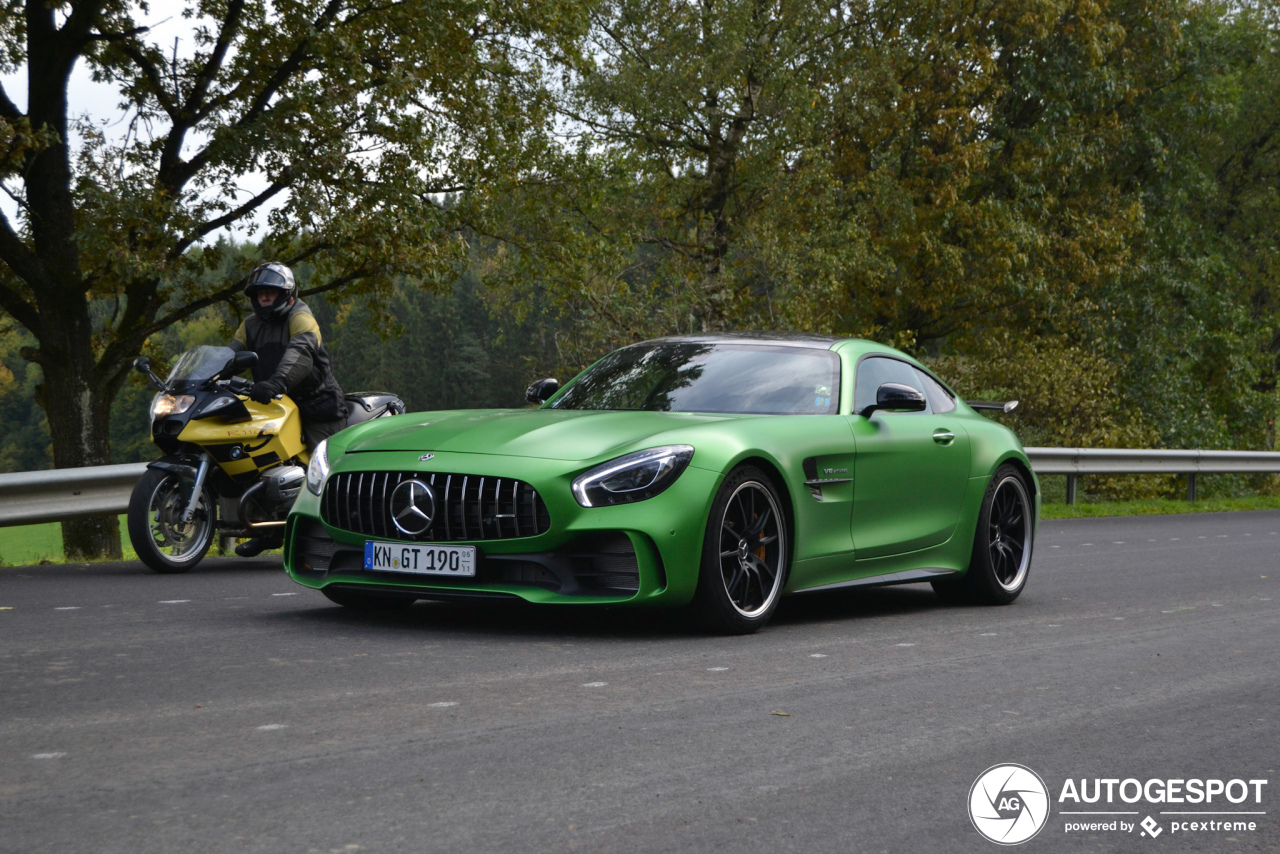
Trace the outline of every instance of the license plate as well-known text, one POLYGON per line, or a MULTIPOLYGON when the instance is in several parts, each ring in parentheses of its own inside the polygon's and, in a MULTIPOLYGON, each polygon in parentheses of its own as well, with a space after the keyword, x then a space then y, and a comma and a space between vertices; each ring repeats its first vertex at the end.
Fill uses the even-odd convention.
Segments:
POLYGON ((364 568, 368 570, 426 575, 439 575, 459 577, 474 577, 476 573, 476 548, 471 546, 412 545, 403 543, 366 541, 364 556, 364 568))

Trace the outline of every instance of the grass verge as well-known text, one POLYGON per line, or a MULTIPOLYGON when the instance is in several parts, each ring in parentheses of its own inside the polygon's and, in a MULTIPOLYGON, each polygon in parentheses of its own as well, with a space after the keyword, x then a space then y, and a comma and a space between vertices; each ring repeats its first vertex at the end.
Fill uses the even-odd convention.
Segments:
MULTIPOLYGON (((35 525, 8 527, 0 527, 0 566, 25 566, 47 564, 85 563, 85 561, 71 561, 66 558, 62 548, 61 527, 59 523, 44 523, 35 525)), ((127 517, 122 514, 118 518, 121 533, 122 559, 126 561, 137 561, 137 555, 130 542, 127 531, 127 517)), ((210 556, 217 556, 217 546, 216 541, 209 552, 210 556)), ((93 560, 89 562, 107 562, 106 558, 93 560)), ((265 553, 270 554, 279 553, 279 549, 265 553)))
MULTIPOLYGON (((0 566, 16 566, 46 563, 69 563, 63 554, 60 523, 44 523, 40 524, 0 528, 0 566)), ((122 514, 118 516, 124 560, 136 560, 137 556, 130 544, 126 527, 126 516, 122 514)))
POLYGON ((1094 518, 1120 516, 1136 516, 1280 509, 1280 496, 1252 496, 1235 498, 1207 498, 1192 502, 1174 499, 1155 499, 1115 502, 1081 503, 1070 505, 1063 503, 1046 503, 1041 506, 1041 519, 1094 518))

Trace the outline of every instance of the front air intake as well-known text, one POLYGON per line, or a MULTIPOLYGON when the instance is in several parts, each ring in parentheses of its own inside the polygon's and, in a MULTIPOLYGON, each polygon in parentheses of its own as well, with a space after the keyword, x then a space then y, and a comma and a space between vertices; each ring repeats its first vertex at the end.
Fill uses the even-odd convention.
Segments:
POLYGON ((332 527, 380 539, 435 542, 499 540, 536 536, 550 529, 550 518, 544 503, 533 486, 515 479, 437 472, 356 472, 331 475, 325 487, 321 507, 321 517, 332 527), (429 527, 412 537, 401 530, 392 522, 391 507, 392 493, 401 483, 415 479, 429 486, 434 499, 434 511, 429 527))

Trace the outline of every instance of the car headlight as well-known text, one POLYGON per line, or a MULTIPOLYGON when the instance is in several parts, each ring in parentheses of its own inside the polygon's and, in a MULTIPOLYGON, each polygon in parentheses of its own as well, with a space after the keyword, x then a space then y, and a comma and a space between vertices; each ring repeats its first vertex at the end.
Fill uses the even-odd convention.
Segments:
POLYGON ((152 421, 156 418, 183 413, 189 409, 195 401, 195 397, 191 395, 175 396, 164 391, 155 395, 152 400, 150 409, 152 421))
POLYGON ((309 491, 316 495, 320 495, 325 480, 329 472, 329 461, 327 451, 327 439, 318 443, 311 454, 307 472, 307 484, 309 491))
POLYGON ((572 490, 577 501, 582 507, 595 507, 622 504, 645 500, 660 494, 674 482, 689 463, 694 453, 694 447, 685 445, 674 445, 649 449, 626 455, 594 468, 577 477, 572 484, 572 490))

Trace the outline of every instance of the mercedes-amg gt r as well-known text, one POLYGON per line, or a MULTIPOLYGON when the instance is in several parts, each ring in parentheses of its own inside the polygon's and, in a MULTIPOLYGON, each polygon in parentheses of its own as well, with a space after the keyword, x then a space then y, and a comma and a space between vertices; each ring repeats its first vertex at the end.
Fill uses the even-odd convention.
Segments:
POLYGON ((548 379, 529 387, 536 408, 412 413, 360 424, 334 436, 313 451, 306 487, 289 515, 284 562, 292 578, 346 607, 397 608, 421 599, 517 597, 535 603, 690 605, 706 627, 741 634, 763 627, 783 596, 861 585, 930 582, 942 597, 1005 605, 1020 595, 1028 578, 1040 500, 1038 482, 1014 433, 975 410, 999 405, 965 401, 923 365, 902 353, 873 342, 806 335, 743 335, 669 337, 629 346, 608 354, 562 387, 548 379))

